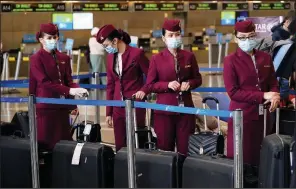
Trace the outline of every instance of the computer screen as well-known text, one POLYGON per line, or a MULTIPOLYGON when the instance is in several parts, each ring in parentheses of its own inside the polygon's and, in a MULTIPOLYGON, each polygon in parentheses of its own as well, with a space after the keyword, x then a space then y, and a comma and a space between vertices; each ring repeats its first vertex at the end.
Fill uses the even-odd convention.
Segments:
POLYGON ((234 11, 222 11, 221 14, 221 25, 228 25, 230 26, 235 25, 236 19, 236 12, 234 11))
POLYGON ((73 13, 73 29, 75 30, 92 29, 93 27, 93 13, 73 13))
POLYGON ((72 30, 73 28, 73 17, 72 13, 53 13, 52 16, 52 22, 58 26, 59 30, 72 30))

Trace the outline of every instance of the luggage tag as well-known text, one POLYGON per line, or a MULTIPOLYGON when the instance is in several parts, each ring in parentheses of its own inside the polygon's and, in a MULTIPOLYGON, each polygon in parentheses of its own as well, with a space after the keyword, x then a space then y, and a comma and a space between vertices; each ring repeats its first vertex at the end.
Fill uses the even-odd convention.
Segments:
POLYGON ((77 143, 77 144, 74 151, 72 158, 72 160, 71 164, 74 165, 79 165, 81 153, 82 149, 84 145, 84 143, 77 143))
POLYGON ((84 129, 83 134, 88 136, 89 134, 90 136, 91 128, 92 128, 91 124, 86 124, 85 128, 84 129))
POLYGON ((259 115, 264 115, 264 105, 263 104, 259 104, 259 115))

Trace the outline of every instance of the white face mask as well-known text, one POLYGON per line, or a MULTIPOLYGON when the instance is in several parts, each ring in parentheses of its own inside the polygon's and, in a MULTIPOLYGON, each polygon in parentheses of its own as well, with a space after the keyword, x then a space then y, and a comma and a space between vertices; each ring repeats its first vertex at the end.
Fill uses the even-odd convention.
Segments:
POLYGON ((244 41, 240 40, 238 40, 238 45, 241 49, 242 50, 245 52, 250 52, 258 45, 258 41, 253 39, 252 40, 248 39, 244 41))
POLYGON ((179 48, 182 44, 182 38, 180 37, 174 38, 176 37, 172 37, 170 38, 166 38, 166 41, 165 39, 167 47, 171 49, 175 49, 179 48))

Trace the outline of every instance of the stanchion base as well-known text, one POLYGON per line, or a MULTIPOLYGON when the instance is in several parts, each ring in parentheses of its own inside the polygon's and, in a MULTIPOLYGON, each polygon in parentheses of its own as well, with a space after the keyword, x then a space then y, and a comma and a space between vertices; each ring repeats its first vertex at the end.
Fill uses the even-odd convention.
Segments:
POLYGON ((206 73, 206 75, 222 75, 224 73, 220 72, 208 72, 210 73, 206 73))

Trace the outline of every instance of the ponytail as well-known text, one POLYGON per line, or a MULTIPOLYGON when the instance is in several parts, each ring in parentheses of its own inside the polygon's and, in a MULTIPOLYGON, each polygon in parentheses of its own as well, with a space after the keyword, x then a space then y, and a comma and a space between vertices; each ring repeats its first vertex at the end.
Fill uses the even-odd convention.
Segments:
POLYGON ((122 41, 127 44, 127 45, 131 43, 131 39, 129 34, 128 33, 123 31, 124 30, 118 29, 118 33, 120 34, 121 38, 122 41))

